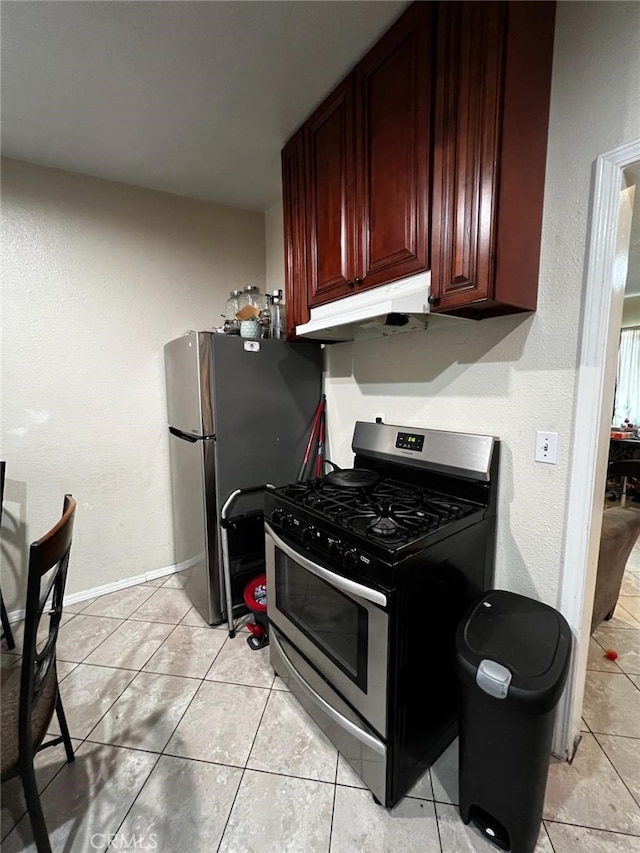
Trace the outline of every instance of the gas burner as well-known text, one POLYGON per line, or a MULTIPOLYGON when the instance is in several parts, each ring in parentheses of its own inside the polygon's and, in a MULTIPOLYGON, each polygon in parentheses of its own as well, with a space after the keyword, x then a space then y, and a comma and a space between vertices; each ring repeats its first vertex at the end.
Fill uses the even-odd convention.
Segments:
POLYGON ((379 507, 379 513, 367 526, 367 530, 374 535, 384 537, 394 537, 399 533, 400 524, 394 515, 391 506, 379 507))
POLYGON ((436 492, 422 486, 382 477, 375 485, 361 488, 345 488, 325 478, 285 486, 283 493, 294 505, 306 508, 318 518, 327 520, 368 539, 382 543, 387 547, 396 547, 422 536, 474 511, 475 506, 457 498, 436 492))
POLYGON ((295 483, 283 487, 283 491, 286 496, 291 498, 302 497, 308 495, 310 491, 310 487, 308 483, 295 483))
POLYGON ((438 516, 427 513, 409 503, 394 502, 360 509, 356 512, 347 513, 343 516, 344 526, 358 533, 374 540, 383 540, 389 544, 401 544, 438 527, 445 522, 438 516))

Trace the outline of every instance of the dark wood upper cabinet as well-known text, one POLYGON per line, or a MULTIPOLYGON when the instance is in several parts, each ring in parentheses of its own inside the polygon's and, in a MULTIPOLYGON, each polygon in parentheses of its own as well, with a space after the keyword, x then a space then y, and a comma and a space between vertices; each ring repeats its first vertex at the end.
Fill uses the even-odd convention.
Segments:
POLYGON ((416 3, 406 11, 352 72, 305 123, 305 154, 307 165, 307 216, 308 304, 311 308, 367 288, 378 286, 428 268, 429 152, 432 3, 416 3))
POLYGON ((429 142, 430 122, 432 3, 417 3, 412 6, 382 38, 355 69, 356 97, 356 156, 358 228, 357 283, 359 289, 374 287, 427 269, 429 262, 429 142))
POLYGON ((307 202, 308 294, 310 307, 344 296, 353 288, 356 243, 355 208, 355 154, 353 134, 353 80, 351 76, 341 84, 305 124, 305 148, 307 167, 307 202))
POLYGON ((439 3, 437 35, 437 61, 433 139, 432 269, 431 299, 433 311, 475 318, 536 309, 552 59, 555 4, 546 2, 472 2, 439 3))
POLYGON ((309 309, 365 289, 377 287, 431 268, 431 311, 476 318, 536 309, 553 47, 555 2, 522 0, 414 2, 307 121, 282 152, 289 335, 309 318, 309 309))

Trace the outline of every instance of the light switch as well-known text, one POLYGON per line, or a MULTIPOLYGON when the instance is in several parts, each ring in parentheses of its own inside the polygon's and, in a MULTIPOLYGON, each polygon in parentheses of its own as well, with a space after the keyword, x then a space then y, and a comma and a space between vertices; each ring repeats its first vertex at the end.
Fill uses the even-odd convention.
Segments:
POLYGON ((538 431, 536 435, 535 456, 535 460, 544 463, 557 464, 557 453, 558 433, 547 431, 538 431))

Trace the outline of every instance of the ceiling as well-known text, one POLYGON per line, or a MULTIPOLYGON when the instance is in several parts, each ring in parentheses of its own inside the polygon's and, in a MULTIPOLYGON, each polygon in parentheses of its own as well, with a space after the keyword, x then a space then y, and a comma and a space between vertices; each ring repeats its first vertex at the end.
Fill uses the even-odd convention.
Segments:
POLYGON ((400 0, 285 2, 235 2, 182 0, 163 2, 99 2, 4 0, 1 5, 1 143, 4 156, 258 211, 269 209, 281 196, 280 149, 295 129, 409 4, 400 0))
MULTIPOLYGON (((280 151, 288 137, 409 4, 403 0, 302 0, 243 0, 239 2, 176 0, 81 1, 69 0, 2 0, 0 7, 1 41, 1 149, 4 156, 257 211, 266 211, 281 198, 280 151)), ((636 194, 626 295, 640 294, 640 188, 636 194)))

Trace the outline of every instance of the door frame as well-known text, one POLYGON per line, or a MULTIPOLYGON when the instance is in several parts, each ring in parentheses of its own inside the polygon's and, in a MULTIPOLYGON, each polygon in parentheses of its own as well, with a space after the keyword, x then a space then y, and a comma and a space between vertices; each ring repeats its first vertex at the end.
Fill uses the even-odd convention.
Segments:
POLYGON ((571 626, 574 637, 574 645, 567 686, 558 707, 552 753, 571 762, 579 741, 580 720, 584 697, 591 616, 593 607, 609 445, 609 439, 617 360, 617 353, 626 277, 615 265, 623 171, 640 160, 640 137, 598 156, 596 161, 588 254, 580 331, 572 455, 567 497, 567 521, 565 547, 559 596, 559 608, 571 626))

